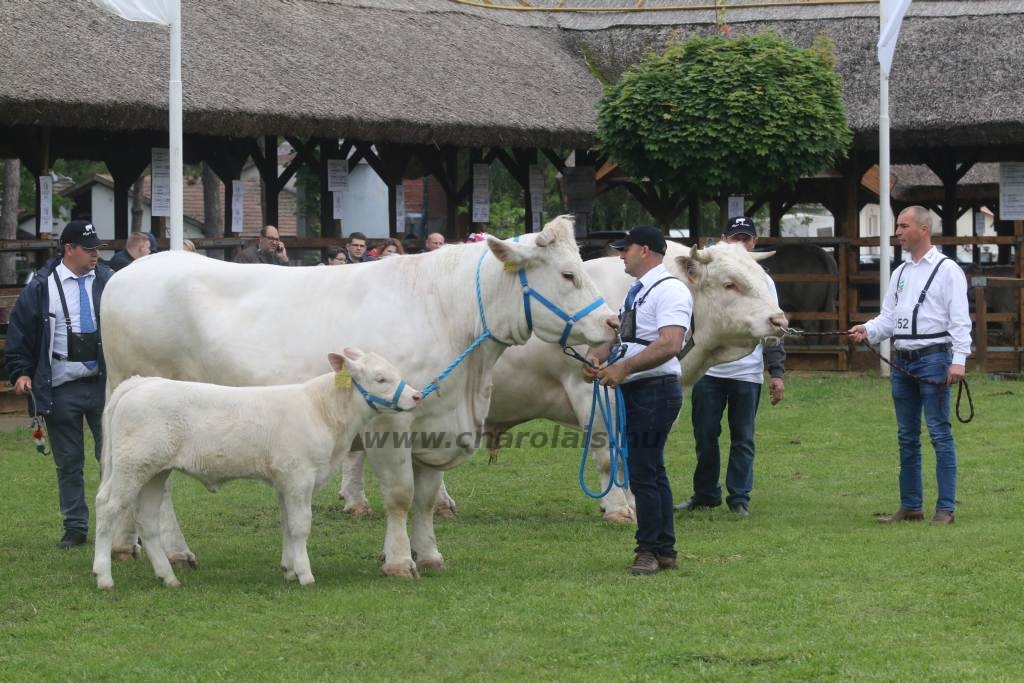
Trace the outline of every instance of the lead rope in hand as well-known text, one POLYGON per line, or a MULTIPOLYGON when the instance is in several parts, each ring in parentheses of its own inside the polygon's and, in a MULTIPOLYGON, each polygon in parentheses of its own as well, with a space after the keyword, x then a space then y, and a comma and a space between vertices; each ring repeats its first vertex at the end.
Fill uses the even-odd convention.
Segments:
POLYGON ((34 396, 30 390, 29 395, 32 408, 32 413, 31 428, 36 450, 40 455, 45 456, 51 454, 46 445, 46 438, 45 423, 42 417, 38 413, 34 396))
MULTIPOLYGON (((589 498, 600 499, 609 493, 613 485, 626 490, 629 486, 628 447, 626 424, 625 401, 620 387, 616 386, 614 390, 615 404, 614 416, 612 408, 612 395, 607 386, 602 386, 596 378, 593 382, 593 390, 589 421, 585 434, 585 440, 579 468, 579 482, 581 489, 589 498), (604 422, 608 438, 610 465, 608 485, 602 491, 593 491, 588 487, 585 477, 586 463, 589 456, 595 419, 598 412, 604 422)), ((564 347, 563 352, 589 366, 595 367, 591 362, 570 347, 564 347)), ((624 347, 617 355, 609 360, 609 364, 616 362, 624 355, 624 347)))
MULTIPOLYGON (((970 389, 965 376, 957 382, 958 388, 955 409, 955 414, 958 421, 963 424, 971 422, 975 416, 975 409, 970 389), (963 393, 967 395, 969 414, 965 419, 961 414, 961 401, 963 393)), ((882 361, 904 375, 921 383, 937 386, 947 386, 945 382, 928 379, 916 375, 885 358, 878 350, 865 340, 860 342, 882 361)), ((786 336, 848 336, 850 332, 806 332, 792 327, 784 330, 786 336)))

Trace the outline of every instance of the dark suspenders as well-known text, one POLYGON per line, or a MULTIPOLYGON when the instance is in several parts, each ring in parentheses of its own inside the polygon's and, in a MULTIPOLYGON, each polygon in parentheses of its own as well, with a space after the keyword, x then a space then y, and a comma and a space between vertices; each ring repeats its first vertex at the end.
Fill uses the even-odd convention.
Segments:
POLYGON ((638 307, 644 303, 652 291, 660 284, 668 280, 678 280, 673 276, 667 276, 657 281, 649 287, 639 299, 635 301, 630 311, 624 311, 624 316, 632 317, 630 322, 632 329, 627 331, 628 336, 622 335, 622 342, 635 343, 646 346, 653 342, 641 339, 637 337, 635 312, 638 307))
MULTIPOLYGON (((933 339, 947 337, 949 332, 945 331, 936 333, 918 334, 917 329, 917 322, 919 309, 926 297, 929 288, 942 264, 950 259, 944 256, 939 261, 933 269, 922 290, 918 300, 914 307, 911 320, 911 333, 902 335, 894 334, 892 337, 893 340, 933 339)), ((900 266, 900 273, 905 268, 906 262, 900 266)), ((894 296, 898 303, 898 290, 894 296)), ((897 284, 900 278, 897 275, 897 284)))

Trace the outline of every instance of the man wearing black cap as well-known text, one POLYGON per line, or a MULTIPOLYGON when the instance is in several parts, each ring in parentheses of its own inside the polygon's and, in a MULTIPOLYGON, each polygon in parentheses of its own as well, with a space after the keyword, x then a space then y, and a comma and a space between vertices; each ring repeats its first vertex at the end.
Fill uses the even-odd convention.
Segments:
POLYGON ((637 523, 635 557, 629 572, 640 575, 653 574, 660 569, 677 569, 671 490, 664 462, 664 445, 682 404, 682 392, 678 380, 681 368, 678 359, 693 309, 692 295, 684 284, 670 275, 662 263, 667 244, 660 229, 653 226, 637 226, 623 239, 609 245, 621 253, 626 273, 637 278, 630 290, 620 311, 620 331, 625 353, 617 360, 610 343, 594 349, 587 358, 599 368, 584 367, 584 376, 591 381, 596 377, 605 386, 621 386, 625 403, 630 487, 636 499, 637 523))
POLYGON ((99 461, 101 448, 101 415, 104 403, 105 366, 99 330, 99 311, 102 292, 113 271, 98 261, 101 243, 92 224, 84 220, 72 220, 63 230, 60 240, 62 255, 52 259, 41 268, 22 292, 11 312, 6 342, 5 361, 9 376, 17 394, 30 394, 29 411, 44 417, 57 472, 60 506, 65 532, 57 547, 63 549, 85 544, 89 515, 84 486, 84 443, 83 416, 88 423, 95 442, 95 456, 99 461))
MULTIPOLYGON (((694 432, 697 462, 693 476, 693 495, 675 508, 681 512, 721 506, 722 494, 719 478, 721 462, 719 443, 723 413, 727 410, 731 445, 726 476, 727 504, 730 510, 740 516, 748 516, 750 496, 753 484, 753 465, 755 454, 755 420, 764 377, 764 366, 767 361, 770 376, 769 389, 773 406, 781 401, 784 393, 784 369, 785 351, 780 343, 764 347, 759 343, 751 353, 739 359, 713 366, 691 389, 692 424, 694 432)), ((751 218, 740 216, 730 219, 721 237, 724 242, 743 245, 750 252, 757 244, 756 228, 751 218)), ((774 282, 765 274, 769 290, 777 304, 778 298, 774 282)))

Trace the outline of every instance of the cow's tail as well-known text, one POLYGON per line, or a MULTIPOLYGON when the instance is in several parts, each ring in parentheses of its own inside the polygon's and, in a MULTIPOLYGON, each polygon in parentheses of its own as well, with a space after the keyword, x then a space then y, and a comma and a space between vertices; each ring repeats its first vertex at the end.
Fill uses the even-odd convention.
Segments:
POLYGON ((133 376, 118 385, 107 401, 102 416, 102 437, 100 471, 100 480, 101 484, 107 480, 111 468, 112 446, 115 436, 112 426, 114 421, 114 415, 119 402, 126 394, 145 382, 149 378, 137 376, 133 376))

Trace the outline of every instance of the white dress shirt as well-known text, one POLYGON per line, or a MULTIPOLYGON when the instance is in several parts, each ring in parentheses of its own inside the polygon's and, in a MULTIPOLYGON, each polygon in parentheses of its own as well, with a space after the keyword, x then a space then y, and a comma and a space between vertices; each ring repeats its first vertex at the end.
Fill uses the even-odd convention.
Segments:
MULTIPOLYGON (((64 313, 52 273, 47 279, 48 287, 51 340, 51 353, 65 358, 68 353, 68 345, 67 330, 64 313)), ((60 261, 55 270, 62 285, 73 332, 80 332, 80 298, 77 277, 60 261)), ((98 367, 89 370, 83 363, 55 359, 51 358, 52 386, 56 387, 67 382, 98 374, 98 367)), ((92 299, 93 287, 95 280, 95 271, 91 271, 85 275, 85 287, 90 297, 90 306, 95 326, 96 306, 92 299)))
MULTIPOLYGON (((668 326, 678 326, 689 329, 693 306, 692 296, 688 288, 678 279, 673 278, 661 283, 651 291, 651 287, 660 280, 672 277, 662 263, 646 273, 640 280, 643 285, 635 297, 636 315, 636 336, 649 342, 658 338, 660 328, 668 326)), ((678 358, 674 356, 659 366, 630 374, 624 381, 626 383, 645 378, 666 375, 680 376, 681 368, 678 358)), ((637 343, 627 343, 624 358, 632 357, 642 352, 647 347, 637 343)))

